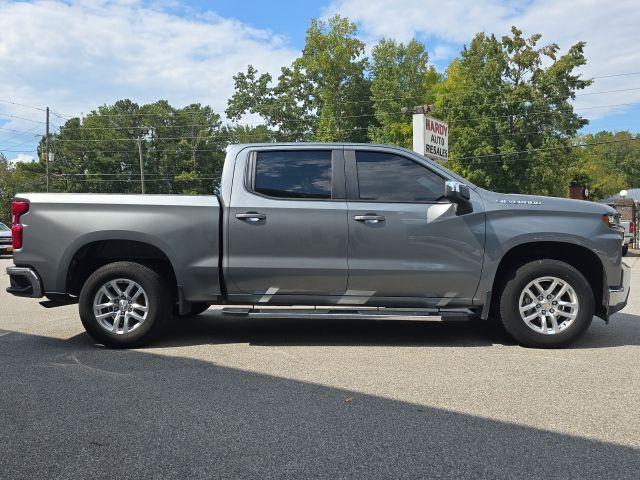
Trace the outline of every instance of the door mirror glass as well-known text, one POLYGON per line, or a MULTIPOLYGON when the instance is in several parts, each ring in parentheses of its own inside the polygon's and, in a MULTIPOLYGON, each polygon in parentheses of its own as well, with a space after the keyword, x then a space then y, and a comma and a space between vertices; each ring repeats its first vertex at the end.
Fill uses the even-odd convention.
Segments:
POLYGON ((468 186, 456 181, 446 181, 444 189, 444 197, 453 203, 459 203, 467 201, 467 203, 470 199, 470 192, 468 186))
POLYGON ((456 181, 446 181, 444 188, 444 197, 451 202, 457 204, 457 209, 456 211, 458 215, 471 212, 470 191, 468 186, 456 181))

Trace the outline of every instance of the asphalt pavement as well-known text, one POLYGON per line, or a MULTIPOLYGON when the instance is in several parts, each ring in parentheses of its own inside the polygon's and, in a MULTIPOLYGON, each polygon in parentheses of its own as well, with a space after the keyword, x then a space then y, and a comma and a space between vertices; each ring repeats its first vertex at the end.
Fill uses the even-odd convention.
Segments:
MULTIPOLYGON (((586 335, 571 348, 560 350, 525 349, 516 345, 498 329, 482 321, 433 322, 290 320, 242 320, 221 318, 213 308, 199 317, 176 320, 167 334, 152 347, 127 351, 109 350, 95 344, 83 331, 75 305, 45 310, 36 300, 14 298, 4 292, 9 277, 0 274, 0 478, 221 478, 367 478, 640 478, 640 256, 624 260, 633 267, 631 303, 607 324, 596 318, 586 335)), ((0 272, 12 261, 0 259, 0 272)))

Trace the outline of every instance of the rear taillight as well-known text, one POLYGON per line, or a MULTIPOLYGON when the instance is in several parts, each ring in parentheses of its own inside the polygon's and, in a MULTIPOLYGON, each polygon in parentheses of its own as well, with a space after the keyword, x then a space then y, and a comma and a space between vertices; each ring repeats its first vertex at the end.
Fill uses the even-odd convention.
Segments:
POLYGON ((12 234, 12 243, 13 249, 18 249, 22 248, 23 240, 23 227, 21 224, 21 216, 29 211, 29 201, 13 201, 11 207, 11 216, 12 224, 11 228, 12 234))
POLYGON ((630 224, 629 229, 631 234, 634 234, 635 230, 635 226, 634 222, 630 222, 630 224))

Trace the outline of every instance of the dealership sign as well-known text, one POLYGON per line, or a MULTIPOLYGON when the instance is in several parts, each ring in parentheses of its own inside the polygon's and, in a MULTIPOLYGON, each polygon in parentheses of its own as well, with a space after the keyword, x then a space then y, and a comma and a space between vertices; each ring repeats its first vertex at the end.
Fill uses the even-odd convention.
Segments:
POLYGON ((443 161, 448 159, 448 136, 449 132, 447 124, 439 120, 430 117, 424 114, 413 114, 413 149, 418 153, 443 161))

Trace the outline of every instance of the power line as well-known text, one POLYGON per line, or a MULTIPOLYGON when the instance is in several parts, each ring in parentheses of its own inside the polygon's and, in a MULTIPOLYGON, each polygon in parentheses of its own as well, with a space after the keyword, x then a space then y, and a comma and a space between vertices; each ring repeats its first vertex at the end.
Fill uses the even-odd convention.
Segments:
MULTIPOLYGON (((220 138, 207 137, 207 145, 220 145, 220 148, 203 148, 199 147, 193 148, 189 145, 184 146, 185 151, 192 152, 222 152, 224 146, 240 143, 246 143, 248 135, 244 135, 244 139, 231 136, 225 136, 221 135, 220 138)), ((576 131, 572 129, 545 131, 542 129, 522 132, 487 134, 480 133, 473 135, 467 135, 466 138, 501 138, 524 137, 531 135, 545 134, 572 134, 576 131)), ((133 150, 111 150, 100 148, 94 149, 82 149, 69 152, 77 155, 82 154, 96 153, 107 154, 129 154, 134 153, 133 150)), ((57 139, 56 142, 65 143, 75 143, 119 141, 138 141, 134 138, 104 139, 88 139, 84 140, 74 139, 57 139)), ((180 147, 176 145, 172 148, 154 148, 151 145, 146 152, 159 153, 167 152, 178 153, 180 147)), ((153 140, 160 141, 195 139, 197 137, 158 137, 153 140)), ((24 153, 32 151, 30 150, 21 150, 1 149, 2 151, 14 153, 24 153)), ((298 134, 290 133, 292 134, 279 134, 284 137, 294 137, 298 134)), ((352 130, 366 130, 369 128, 357 128, 352 130)), ((299 139, 293 138, 292 141, 296 142, 299 139)), ((273 143, 269 141, 257 143, 273 143)))
POLYGON ((8 146, 8 148, 0 148, 0 152, 19 153, 26 153, 34 151, 32 150, 12 150, 14 149, 23 146, 23 145, 32 144, 32 141, 27 141, 20 143, 16 143, 8 146))
MULTIPOLYGON (((89 115, 105 117, 118 116, 165 116, 167 113, 157 113, 125 112, 109 114, 102 114, 98 112, 89 115)), ((640 75, 640 72, 627 72, 589 77, 587 80, 594 80, 618 77, 640 75)), ((367 100, 344 101, 343 103, 375 102, 389 100, 405 100, 406 96, 402 97, 372 97, 367 100)), ((0 102, 31 109, 45 112, 46 108, 39 107, 6 99, 0 99, 0 102)), ((574 94, 575 96, 592 95, 622 92, 636 90, 640 90, 640 86, 634 88, 613 90, 598 92, 587 92, 574 94)), ((85 117, 77 115, 67 115, 52 110, 51 113, 61 119, 67 119, 85 117)), ((200 115, 202 112, 179 112, 179 115, 188 115, 186 116, 200 115)), ((29 121, 36 121, 34 120, 8 115, 4 115, 13 118, 29 121)), ((215 111, 211 113, 225 113, 221 110, 226 107, 221 107, 219 111, 215 111)), ((582 72, 576 75, 584 75, 582 72)))
POLYGON ((570 148, 591 147, 600 145, 620 143, 627 143, 636 141, 640 141, 640 137, 635 138, 614 140, 609 141, 593 142, 582 143, 555 147, 544 147, 526 150, 504 153, 500 153, 454 158, 448 159, 454 161, 467 160, 471 160, 494 157, 500 156, 499 157, 522 154, 533 153, 531 152, 547 151, 562 150, 570 148))
MULTIPOLYGON (((194 124, 189 125, 135 126, 116 126, 90 127, 80 126, 79 131, 87 130, 92 131, 131 130, 154 131, 152 130, 194 128, 199 127, 205 129, 215 128, 215 125, 205 124, 200 125, 194 124)), ((477 118, 485 119, 494 119, 514 117, 527 117, 557 113, 564 113, 557 110, 534 110, 534 111, 488 116, 483 115, 477 118)), ((377 117, 400 117, 401 113, 389 112, 380 112, 376 113, 353 115, 346 115, 335 117, 338 119, 352 119, 377 117)), ((627 103, 609 104, 586 107, 582 107, 578 110, 589 110, 605 108, 612 108, 626 106, 632 106, 638 103, 627 103)), ((222 125, 218 128, 224 128, 225 126, 246 127, 256 127, 265 125, 265 121, 233 123, 228 125, 222 125)), ((167 139, 175 140, 178 139, 200 139, 213 138, 214 136, 207 137, 205 136, 187 136, 183 137, 168 137, 167 139)), ((301 124, 309 122, 309 119, 294 119, 283 123, 292 124, 301 124)), ((86 139, 90 141, 102 141, 106 140, 117 141, 122 139, 86 139)), ((451 109, 457 109, 466 107, 465 106, 452 106, 451 109)), ((456 125, 459 121, 454 120, 450 125, 456 125)), ((468 122, 471 119, 463 119, 459 120, 468 122)), ((248 136, 253 134, 248 133, 240 135, 248 136)), ((254 135, 262 136, 261 132, 254 135)), ((573 110, 576 106, 570 105, 573 110)), ((65 127, 60 127, 63 132, 65 127)), ((350 130, 356 130, 357 128, 349 129, 350 130)))
MULTIPOLYGON (((563 113, 556 110, 550 110, 548 111, 535 111, 507 114, 492 116, 485 116, 477 117, 483 120, 494 119, 517 117, 530 117, 544 115, 552 115, 556 113, 563 113)), ((203 140, 228 137, 233 138, 239 134, 226 134, 221 132, 205 136, 156 137, 152 140, 203 140)), ((130 138, 84 139, 63 139, 57 138, 56 142, 77 142, 96 141, 100 142, 107 141, 131 141, 136 139, 130 138)), ((583 110, 606 108, 635 105, 635 103, 623 103, 619 104, 610 104, 588 107, 584 107, 583 110)), ((138 128, 150 130, 154 128, 146 127, 93 127, 94 130, 128 130, 138 128)), ((340 119, 372 117, 377 117, 382 114, 369 114, 337 117, 340 119)), ((264 137, 262 133, 253 133, 241 134, 238 136, 247 138, 253 136, 264 137)), ((338 130, 344 132, 358 130, 366 130, 370 127, 356 127, 345 130, 338 130)), ((385 116, 400 116, 400 114, 390 113, 381 113, 385 116)), ((450 126, 459 124, 458 121, 449 122, 450 126)), ((233 124, 236 126, 251 126, 248 124, 233 124)), ((297 123, 305 120, 292 120, 291 123, 297 123)), ((295 135, 299 132, 291 133, 284 133, 284 135, 295 135)), ((462 119, 462 121, 468 122, 474 119, 462 119)), ((274 130, 273 134, 283 134, 274 130)), ((184 128, 180 126, 173 126, 173 128, 184 128)), ((92 128, 90 127, 80 127, 80 131, 84 128, 92 128)), ((255 125, 262 125, 261 122, 255 125)), ((207 124, 202 127, 209 127, 207 124)))
MULTIPOLYGON (((81 126, 80 130, 91 130, 95 131, 104 130, 126 130, 133 129, 144 130, 182 128, 196 128, 209 129, 223 126, 218 122, 215 124, 197 124, 177 125, 155 126, 113 126, 97 127, 81 126)), ((459 109, 477 107, 485 107, 515 103, 527 104, 529 101, 515 100, 484 104, 478 103, 474 104, 458 105, 452 106, 451 108, 459 109)), ((397 113, 381 112, 368 114, 352 115, 339 116, 339 119, 351 119, 371 117, 388 116, 397 116, 397 113)), ((550 113, 546 111, 540 112, 534 111, 528 112, 514 113, 491 117, 483 116, 484 119, 506 118, 514 116, 531 116, 550 113)), ((165 116, 167 113, 159 114, 129 113, 105 114, 93 114, 94 118, 101 117, 107 117, 129 115, 134 115, 142 117, 149 116, 165 116)), ((587 92, 580 94, 576 94, 576 96, 587 95, 595 95, 640 90, 640 86, 627 89, 621 89, 597 92, 587 92)), ((585 110, 635 105, 635 103, 621 103, 580 108, 580 110, 585 110)), ((23 117, 7 114, 0 113, 0 116, 28 121, 40 124, 47 124, 45 122, 23 117)), ((253 127, 264 125, 264 122, 246 122, 232 124, 236 126, 253 127)), ((312 119, 289 120, 287 123, 306 123, 312 119)), ((59 129, 64 129, 64 126, 53 125, 59 129)), ((189 115, 192 113, 184 112, 179 115, 189 115)), ((195 139, 195 137, 183 137, 186 139, 195 139)), ((363 101, 376 101, 376 99, 362 100, 363 101)), ((554 97, 546 97, 547 101, 554 97)), ((193 115, 198 114, 198 112, 192 112, 193 115)), ((46 111, 46 109, 33 108, 46 111)), ((18 129, 13 132, 19 133, 18 129)), ((17 103, 15 102, 6 101, 10 103, 17 103)))
POLYGON ((587 92, 575 94, 575 96, 581 96, 596 95, 603 94, 616 93, 640 90, 640 87, 632 87, 634 88, 617 89, 605 91, 589 92, 587 92))
POLYGON ((598 79, 616 77, 625 76, 640 75, 640 72, 625 72, 627 73, 622 73, 606 75, 594 77, 591 78, 593 79, 598 79))
MULTIPOLYGON (((124 176, 139 175, 135 172, 123 172, 119 173, 66 173, 52 174, 58 176, 81 177, 94 176, 124 176)), ((175 175, 168 175, 161 173, 155 174, 145 174, 145 177, 161 177, 166 178, 175 177, 175 175)), ((209 173, 205 175, 214 175, 209 173)), ((135 167, 135 165, 126 165, 131 166, 135 167)))
POLYGON ((3 144, 6 146, 4 148, 0 148, 0 152, 5 151, 9 152, 9 149, 14 149, 28 144, 32 144, 34 140, 18 141, 17 137, 25 135, 32 135, 36 137, 42 136, 37 133, 33 133, 33 131, 42 127, 37 126, 32 129, 28 131, 22 131, 4 128, 0 127, 3 131, 13 131, 14 134, 6 138, 2 139, 2 142, 10 142, 10 144, 3 144))
MULTIPOLYGON (((220 180, 220 176, 208 176, 210 177, 186 178, 169 177, 157 178, 145 178, 144 182, 160 182, 164 181, 179 182, 188 182, 208 180, 220 180)), ((71 181, 78 182, 87 182, 94 183, 101 182, 99 183, 112 182, 137 183, 143 181, 139 178, 115 179, 89 179, 75 178, 71 181)), ((65 177, 61 175, 57 175, 53 174, 52 179, 65 179, 65 177)))
MULTIPOLYGON (((477 155, 464 157, 450 158, 449 160, 453 161, 472 160, 496 157, 501 157, 545 151, 551 151, 562 150, 570 148, 590 148, 595 146, 640 141, 640 136, 632 138, 603 141, 593 141, 585 142, 569 145, 565 145, 554 147, 542 147, 512 152, 511 152, 477 155)), ((209 151, 221 152, 221 150, 199 150, 200 152, 209 151)), ((125 151, 123 152, 111 152, 114 153, 136 153, 134 152, 125 151)), ((132 168, 136 168, 136 165, 123 164, 132 168)), ((163 174, 145 174, 148 176, 161 175, 163 174)), ((81 176, 85 174, 72 174, 75 175, 81 176)), ((105 153, 106 152, 96 151, 95 152, 105 153)), ((89 152, 78 152, 81 153, 91 153, 89 152)), ((130 173, 121 173, 125 175, 130 173)), ((106 175, 104 174, 95 174, 98 175, 106 175)), ((136 174, 135 172, 130 174, 136 174)))
POLYGON ((45 109, 43 108, 38 107, 21 103, 9 100, 4 99, 0 99, 0 102, 11 104, 17 106, 28 108, 41 111, 45 111, 45 109))
MULTIPOLYGON (((36 137, 36 138, 42 135, 38 133, 32 133, 37 129, 42 127, 37 126, 32 129, 28 131, 24 131, 5 128, 0 127, 0 130, 7 131, 14 134, 2 139, 2 142, 11 141, 17 137, 26 135, 36 137)), ((20 143, 21 145, 30 142, 30 140, 20 143)), ((11 148, 18 146, 16 145, 12 145, 11 148)), ((14 143, 16 142, 11 142, 14 143)))
MULTIPOLYGON (((193 148, 189 145, 184 146, 185 151, 192 152, 222 152, 224 146, 240 143, 246 143, 247 137, 252 137, 249 135, 245 135, 241 138, 224 135, 220 135, 217 137, 157 137, 152 140, 157 141, 183 140, 194 139, 206 139, 207 145, 218 145, 222 147, 218 148, 203 148, 199 147, 193 148)), ((530 135, 545 134, 572 134, 576 131, 573 129, 545 131, 542 129, 522 132, 487 134, 480 133, 471 135, 466 135, 466 138, 502 138, 525 137, 530 135)), ((74 143, 124 141, 137 142, 137 138, 119 138, 117 139, 56 139, 54 143, 74 143)), ((77 155, 93 153, 110 154, 130 154, 135 153, 134 150, 111 150, 99 148, 93 149, 82 149, 69 152, 77 155)), ((168 152, 177 153, 180 147, 177 145, 172 148, 153 148, 153 146, 148 146, 147 152, 156 153, 161 153, 168 152)), ((17 153, 27 153, 27 150, 18 150, 2 149, 6 152, 17 153)), ((288 137, 296 137, 296 133, 286 134, 281 133, 280 136, 288 137)), ((361 128, 355 128, 351 130, 368 130, 368 126, 361 128)), ((259 143, 273 143, 268 141, 259 143)), ((262 135, 258 135, 262 140, 262 135)), ((293 142, 298 140, 293 138, 293 142)))
POLYGON ((0 116, 15 119, 32 122, 34 123, 45 124, 47 123, 43 121, 40 121, 29 118, 22 117, 4 113, 0 113, 0 116))
MULTIPOLYGON (((88 115, 69 115, 54 113, 57 117, 69 119, 74 118, 85 118, 89 116, 111 117, 130 116, 165 116, 166 113, 123 112, 106 114, 106 113, 93 112, 88 115)), ((407 96, 401 97, 374 97, 364 100, 345 100, 340 103, 369 103, 383 101, 402 100, 406 100, 407 96)), ((626 72, 621 73, 591 77, 585 81, 625 76, 640 75, 640 72, 626 72)), ((576 96, 602 94, 620 92, 640 89, 640 87, 635 88, 598 92, 587 92, 574 94, 576 96)), ((211 113, 226 114, 225 110, 227 107, 209 107, 213 109, 211 113)), ((176 114, 189 116, 200 115, 202 112, 180 112, 176 114)), ((278 110, 280 107, 272 107, 266 111, 278 110)), ((469 90, 474 89, 476 87, 469 87, 469 90)), ((576 75, 583 75, 581 72, 576 75)), ((554 98, 560 98, 558 95, 554 98)), ((550 99, 555 97, 546 97, 550 99)))

